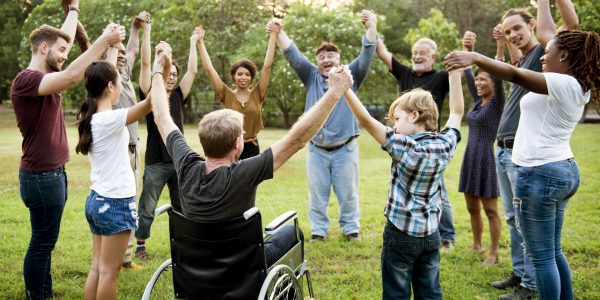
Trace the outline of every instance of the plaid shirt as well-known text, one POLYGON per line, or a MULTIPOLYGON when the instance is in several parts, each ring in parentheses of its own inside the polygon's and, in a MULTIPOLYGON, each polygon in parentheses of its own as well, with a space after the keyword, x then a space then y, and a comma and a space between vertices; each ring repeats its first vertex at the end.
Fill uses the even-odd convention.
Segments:
POLYGON ((441 133, 429 132, 407 136, 394 133, 392 128, 387 127, 386 134, 386 142, 382 145, 382 149, 388 152, 393 161, 391 167, 391 179, 387 202, 384 213, 389 220, 400 230, 412 236, 419 237, 428 236, 437 230, 441 214, 441 199, 440 182, 444 170, 449 163, 454 153, 457 144, 460 140, 460 132, 454 128, 445 128, 441 133))

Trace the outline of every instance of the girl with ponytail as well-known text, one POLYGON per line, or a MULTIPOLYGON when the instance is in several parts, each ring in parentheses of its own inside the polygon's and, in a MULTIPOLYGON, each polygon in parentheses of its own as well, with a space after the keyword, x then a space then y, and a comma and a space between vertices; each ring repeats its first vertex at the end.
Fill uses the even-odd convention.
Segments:
POLYGON ((136 192, 134 173, 130 166, 128 152, 129 134, 125 126, 136 121, 151 111, 151 105, 148 98, 129 108, 112 110, 113 105, 117 104, 122 87, 120 78, 116 66, 116 48, 111 47, 109 51, 109 61, 114 58, 113 64, 103 61, 92 63, 86 70, 84 76, 84 84, 88 94, 77 115, 79 138, 75 152, 87 155, 91 164, 91 191, 86 201, 85 214, 93 237, 93 254, 91 266, 85 285, 84 299, 112 299, 116 298, 117 279, 131 230, 137 230, 137 209, 134 199, 136 192))
MULTIPOLYGON (((445 59, 446 67, 450 70, 467 66, 474 63, 494 76, 520 85, 531 91, 520 100, 521 113, 519 125, 514 142, 512 161, 517 167, 516 185, 514 203, 518 215, 527 253, 530 257, 534 268, 539 299, 574 299, 570 267, 561 247, 561 234, 565 209, 569 199, 574 195, 578 188, 580 180, 580 173, 569 144, 571 136, 583 112, 585 105, 591 100, 598 101, 600 86, 600 38, 597 33, 574 30, 562 31, 556 34, 553 20, 550 29, 540 34, 551 35, 541 59, 543 73, 523 69, 492 60, 476 53, 457 52, 449 54, 445 59)), ((538 0, 539 10, 551 20, 549 0, 538 0)), ((556 1, 558 6, 573 7, 569 0, 556 1)), ((576 13, 569 10, 570 19, 576 13)))

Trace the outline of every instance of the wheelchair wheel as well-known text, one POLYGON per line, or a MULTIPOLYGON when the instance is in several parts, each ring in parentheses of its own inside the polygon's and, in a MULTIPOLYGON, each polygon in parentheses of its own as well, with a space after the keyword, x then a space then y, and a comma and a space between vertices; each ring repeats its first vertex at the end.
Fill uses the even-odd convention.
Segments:
POLYGON ((174 299, 174 292, 173 285, 172 272, 171 259, 168 259, 159 266, 148 283, 147 284, 142 297, 142 300, 159 299, 174 299))
POLYGON ((258 299, 264 300, 303 299, 302 289, 292 269, 286 265, 276 265, 268 274, 262 286, 258 299))

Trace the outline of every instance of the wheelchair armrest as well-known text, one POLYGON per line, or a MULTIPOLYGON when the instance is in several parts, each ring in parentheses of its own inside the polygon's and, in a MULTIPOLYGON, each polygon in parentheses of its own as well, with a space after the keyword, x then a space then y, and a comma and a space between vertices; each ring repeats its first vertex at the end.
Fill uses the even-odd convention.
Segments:
POLYGON ((265 228, 265 233, 269 235, 275 233, 282 225, 291 220, 297 219, 297 212, 295 211, 289 211, 282 214, 268 224, 265 228))
POLYGON ((252 207, 243 213, 243 217, 245 218, 245 220, 251 219, 250 218, 259 212, 258 208, 256 207, 252 207))
POLYGON ((163 214, 163 213, 168 211, 172 209, 172 208, 170 204, 166 204, 160 207, 155 210, 155 216, 157 216, 163 214))

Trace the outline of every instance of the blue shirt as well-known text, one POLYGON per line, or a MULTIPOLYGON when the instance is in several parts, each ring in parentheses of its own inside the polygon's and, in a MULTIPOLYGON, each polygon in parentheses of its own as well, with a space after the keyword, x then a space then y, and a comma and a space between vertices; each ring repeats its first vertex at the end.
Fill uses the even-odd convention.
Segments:
POLYGON ((425 237, 435 232, 438 228, 441 212, 441 192, 440 185, 443 172, 449 163, 460 140, 460 132, 454 128, 446 128, 439 133, 435 132, 427 132, 408 136, 394 133, 392 128, 387 127, 386 134, 386 141, 381 147, 392 157, 390 188, 388 194, 388 200, 384 213, 391 223, 406 234, 417 237, 425 237))
MULTIPOLYGON (((358 123, 343 96, 336 105, 323 126, 312 139, 312 142, 320 146, 328 146, 342 143, 351 137, 359 135, 359 130, 358 123)), ((325 93, 329 88, 326 82, 327 78, 320 73, 318 67, 310 62, 299 50, 292 41, 290 46, 284 50, 284 54, 289 63, 303 83, 307 91, 306 100, 305 111, 309 110, 325 93)), ((358 57, 353 60, 349 66, 354 82, 352 89, 355 93, 366 77, 376 49, 377 41, 371 42, 363 35, 361 51, 358 57)))

